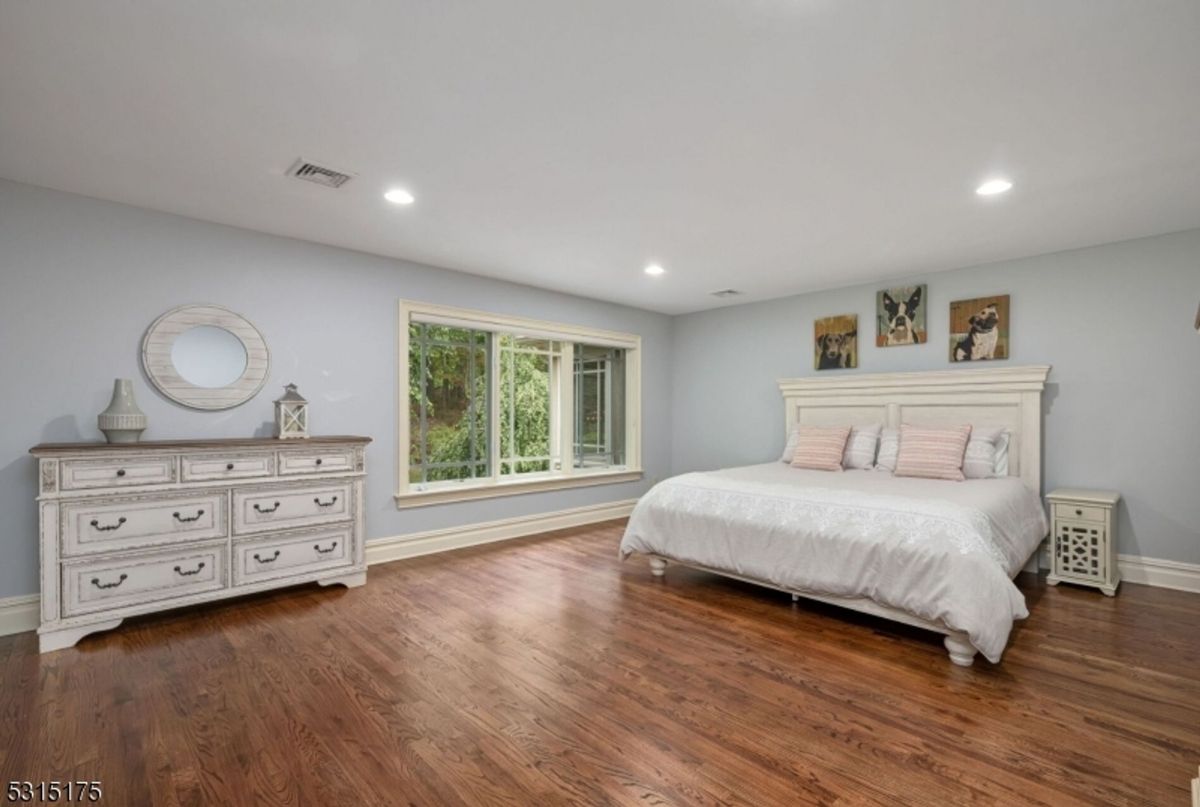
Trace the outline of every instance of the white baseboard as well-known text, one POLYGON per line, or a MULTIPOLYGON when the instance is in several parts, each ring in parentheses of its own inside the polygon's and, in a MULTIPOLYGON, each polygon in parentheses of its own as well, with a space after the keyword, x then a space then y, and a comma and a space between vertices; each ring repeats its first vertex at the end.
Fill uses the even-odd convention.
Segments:
POLYGON ((1118 555, 1118 568, 1122 582, 1133 583, 1200 593, 1200 564, 1195 564, 1129 555, 1118 555))
POLYGON ((39 624, 39 615, 40 599, 39 595, 34 594, 0 599, 0 636, 36 630, 39 624))
POLYGON ((559 529, 585 525, 629 516, 637 500, 632 499, 526 516, 372 540, 368 541, 365 548, 367 563, 371 565, 528 536, 559 529))

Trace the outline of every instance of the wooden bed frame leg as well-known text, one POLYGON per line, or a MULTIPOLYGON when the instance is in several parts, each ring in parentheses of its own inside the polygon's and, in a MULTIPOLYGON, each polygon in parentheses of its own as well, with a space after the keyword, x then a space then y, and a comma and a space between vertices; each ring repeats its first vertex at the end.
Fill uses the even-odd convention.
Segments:
POLYGON ((800 595, 796 593, 792 593, 791 598, 793 603, 799 602, 800 599, 800 595))
POLYGON ((965 667, 972 666, 976 650, 970 643, 964 633, 953 633, 944 636, 944 645, 949 654, 951 662, 957 665, 965 667))
POLYGON ((667 565, 667 561, 664 559, 656 557, 649 558, 649 563, 652 575, 656 577, 664 577, 667 565))

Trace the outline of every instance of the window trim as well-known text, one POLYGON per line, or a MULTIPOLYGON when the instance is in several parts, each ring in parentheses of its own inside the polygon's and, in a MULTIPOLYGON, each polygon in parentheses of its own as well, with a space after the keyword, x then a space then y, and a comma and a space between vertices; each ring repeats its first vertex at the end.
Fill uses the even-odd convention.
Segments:
MULTIPOLYGON (((394 498, 399 509, 453 502, 640 480, 642 476, 641 455, 641 339, 638 335, 401 299, 398 304, 397 335, 397 483, 394 498), (561 470, 541 476, 530 475, 517 478, 453 481, 422 490, 412 490, 409 483, 410 409, 408 381, 409 351, 409 325, 414 317, 419 321, 448 326, 549 338, 569 342, 621 348, 626 351, 625 415, 626 419, 626 464, 621 468, 596 470, 576 469, 573 462, 564 462, 561 470)), ((574 417, 562 417, 559 425, 558 446, 572 446, 574 417)), ((492 436, 491 452, 498 457, 499 433, 492 436)), ((496 371, 500 350, 494 350, 492 373, 496 371)), ((563 400, 563 410, 573 411, 573 400, 563 400)), ((573 393, 573 383, 567 386, 573 393)))

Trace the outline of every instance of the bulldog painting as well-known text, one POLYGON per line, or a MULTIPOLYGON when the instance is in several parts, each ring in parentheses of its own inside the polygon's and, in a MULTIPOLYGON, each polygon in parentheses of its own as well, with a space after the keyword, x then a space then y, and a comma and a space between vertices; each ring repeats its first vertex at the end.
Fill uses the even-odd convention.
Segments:
POLYGON ((882 290, 877 293, 877 312, 878 330, 875 344, 880 347, 901 345, 924 344, 927 338, 925 311, 926 285, 916 285, 882 290))
POLYGON ((950 309, 950 360, 956 362, 1007 359, 1009 355, 1009 295, 1002 295, 952 302, 950 309))

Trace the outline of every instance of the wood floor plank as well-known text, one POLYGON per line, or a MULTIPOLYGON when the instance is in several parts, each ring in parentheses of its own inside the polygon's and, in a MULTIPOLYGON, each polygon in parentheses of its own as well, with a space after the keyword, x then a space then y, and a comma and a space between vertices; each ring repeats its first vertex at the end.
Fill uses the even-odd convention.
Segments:
POLYGON ((97 779, 112 803, 159 805, 459 804, 514 805, 939 804, 1184 805, 1200 749, 1200 596, 1125 584, 1116 598, 1021 576, 1032 617, 1018 625, 1002 663, 955 668, 932 634, 672 565, 665 579, 654 578, 643 561, 616 559, 622 523, 610 523, 376 567, 361 590, 298 588, 140 619, 60 653, 38 656, 33 634, 0 638, 0 773, 4 780, 97 779))

